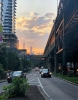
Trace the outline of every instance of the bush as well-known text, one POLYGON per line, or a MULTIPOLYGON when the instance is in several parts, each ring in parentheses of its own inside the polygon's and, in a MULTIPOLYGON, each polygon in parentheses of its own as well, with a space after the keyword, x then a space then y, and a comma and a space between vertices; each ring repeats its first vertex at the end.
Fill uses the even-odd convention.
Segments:
POLYGON ((8 86, 4 86, 3 89, 4 91, 5 89, 5 92, 3 96, 4 98, 6 95, 6 98, 10 98, 18 96, 25 96, 29 86, 29 84, 27 80, 28 79, 22 78, 21 78, 17 77, 19 78, 14 78, 12 82, 13 83, 8 86))

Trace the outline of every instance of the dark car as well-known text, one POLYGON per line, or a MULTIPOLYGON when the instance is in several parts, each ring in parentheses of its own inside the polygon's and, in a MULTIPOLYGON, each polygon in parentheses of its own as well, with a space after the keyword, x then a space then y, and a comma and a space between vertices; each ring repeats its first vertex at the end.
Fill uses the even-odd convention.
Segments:
POLYGON ((40 75, 43 69, 39 69, 39 70, 40 75))
POLYGON ((15 72, 11 72, 7 77, 7 79, 8 83, 12 82, 12 79, 16 77, 25 78, 26 78, 26 75, 22 72, 24 71, 13 71, 15 72))
POLYGON ((12 80, 13 72, 11 72, 7 74, 7 79, 8 83, 12 82, 12 80))
POLYGON ((51 77, 51 71, 50 73, 49 69, 43 69, 41 73, 41 77, 51 77))

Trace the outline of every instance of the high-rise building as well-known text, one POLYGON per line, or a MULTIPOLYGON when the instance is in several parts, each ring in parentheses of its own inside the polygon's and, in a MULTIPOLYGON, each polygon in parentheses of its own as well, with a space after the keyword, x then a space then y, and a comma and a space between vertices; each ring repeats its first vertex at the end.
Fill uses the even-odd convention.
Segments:
POLYGON ((2 42, 2 1, 0 0, 0 45, 2 42))
POLYGON ((32 47, 30 47, 30 55, 32 55, 32 47))
POLYGON ((16 10, 15 12, 16 8, 16 0, 2 0, 2 11, 3 9, 2 13, 2 17, 3 31, 5 33, 15 33, 15 18, 16 14, 15 16, 16 10))
POLYGON ((2 20, 3 34, 3 42, 4 42, 7 44, 5 45, 13 48, 15 48, 13 47, 18 48, 18 39, 15 33, 15 24, 16 16, 15 18, 16 14, 16 3, 17 5, 16 0, 2 0, 2 20))
POLYGON ((25 49, 25 42, 23 42, 23 49, 25 49))
POLYGON ((2 5, 1 0, 0 1, 0 26, 1 24, 1 7, 2 5))

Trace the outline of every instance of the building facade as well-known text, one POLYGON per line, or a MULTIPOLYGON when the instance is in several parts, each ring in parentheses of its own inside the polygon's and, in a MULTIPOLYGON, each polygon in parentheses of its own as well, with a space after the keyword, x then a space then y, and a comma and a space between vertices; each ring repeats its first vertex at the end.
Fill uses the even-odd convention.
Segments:
POLYGON ((15 16, 16 10, 15 12, 16 8, 16 0, 2 0, 2 21, 3 29, 3 33, 15 33, 15 18, 16 14, 15 16))
POLYGON ((1 0, 0 1, 0 26, 1 24, 1 7, 2 3, 1 5, 1 0))
POLYGON ((0 44, 2 44, 2 0, 0 0, 0 44))
POLYGON ((12 48, 18 48, 18 39, 15 33, 15 24, 16 16, 15 18, 16 14, 16 3, 17 5, 16 0, 2 0, 2 20, 3 34, 3 42, 5 42, 6 46, 8 46, 12 48))
POLYGON ((24 58, 22 59, 26 59, 27 54, 27 50, 25 49, 19 49, 18 57, 21 59, 24 58))
POLYGON ((70 66, 70 70, 72 69, 74 70, 74 74, 75 74, 77 70, 76 69, 76 65, 78 68, 78 0, 60 0, 59 7, 58 5, 58 10, 56 19, 52 28, 52 30, 49 36, 44 52, 46 64, 50 69, 56 73, 57 72, 63 72, 61 73, 65 74, 69 72, 68 66, 70 66))

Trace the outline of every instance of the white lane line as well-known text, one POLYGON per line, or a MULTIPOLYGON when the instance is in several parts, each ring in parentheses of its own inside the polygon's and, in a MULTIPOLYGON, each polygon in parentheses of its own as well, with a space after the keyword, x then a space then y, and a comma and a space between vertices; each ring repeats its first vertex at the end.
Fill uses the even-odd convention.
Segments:
POLYGON ((35 78, 33 79, 27 81, 30 82, 37 79, 38 78, 35 78))
MULTIPOLYGON (((41 83, 39 78, 37 77, 40 85, 44 92, 47 96, 49 98, 51 97, 46 93, 47 92, 43 89, 45 88, 41 85, 43 84, 41 83)), ((49 99, 51 100, 52 100, 54 99, 49 99)))
POLYGON ((28 82, 31 83, 40 83, 38 82, 28 82))
POLYGON ((36 85, 36 86, 38 85, 34 83, 30 83, 30 85, 36 85))

